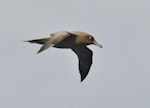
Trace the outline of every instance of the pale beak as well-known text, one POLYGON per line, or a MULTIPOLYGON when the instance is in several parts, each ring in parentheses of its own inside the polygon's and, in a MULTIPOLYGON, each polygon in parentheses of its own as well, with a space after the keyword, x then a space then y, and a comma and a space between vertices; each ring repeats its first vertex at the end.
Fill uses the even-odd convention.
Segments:
POLYGON ((104 48, 103 47, 102 45, 98 43, 97 43, 94 39, 93 44, 100 47, 100 48, 104 48))

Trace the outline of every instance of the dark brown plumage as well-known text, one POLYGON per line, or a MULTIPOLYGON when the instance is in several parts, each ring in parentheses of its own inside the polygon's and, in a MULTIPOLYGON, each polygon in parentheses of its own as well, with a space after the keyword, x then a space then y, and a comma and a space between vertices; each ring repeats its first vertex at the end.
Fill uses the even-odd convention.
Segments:
POLYGON ((102 48, 102 45, 98 44, 95 40, 94 37, 87 33, 79 31, 75 31, 69 32, 65 31, 61 31, 59 32, 58 32, 51 34, 51 37, 40 39, 30 40, 25 42, 35 43, 42 44, 43 44, 43 45, 38 52, 39 53, 49 48, 49 47, 64 48, 70 48, 77 54, 79 61, 79 69, 81 77, 81 82, 85 79, 89 72, 90 68, 92 64, 92 58, 93 54, 91 50, 85 46, 88 45, 93 44, 98 46, 102 48))

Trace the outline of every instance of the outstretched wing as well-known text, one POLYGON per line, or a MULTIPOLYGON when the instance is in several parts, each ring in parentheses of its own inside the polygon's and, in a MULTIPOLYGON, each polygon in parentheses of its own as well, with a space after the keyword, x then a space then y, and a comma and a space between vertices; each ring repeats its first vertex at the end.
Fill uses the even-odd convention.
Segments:
POLYGON ((92 56, 93 54, 91 50, 85 46, 81 47, 73 48, 71 49, 78 55, 79 63, 79 69, 81 77, 81 82, 85 79, 89 72, 90 68, 92 64, 92 56))

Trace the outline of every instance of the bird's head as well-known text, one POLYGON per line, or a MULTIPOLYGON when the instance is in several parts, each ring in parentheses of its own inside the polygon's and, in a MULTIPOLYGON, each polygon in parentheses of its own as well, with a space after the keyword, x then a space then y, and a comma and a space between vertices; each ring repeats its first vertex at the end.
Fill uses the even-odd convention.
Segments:
POLYGON ((89 35, 88 34, 86 41, 87 39, 87 43, 92 44, 93 44, 100 47, 101 48, 103 48, 103 46, 97 42, 96 41, 93 36, 89 35))
POLYGON ((87 33, 79 31, 74 31, 72 32, 67 32, 70 34, 76 36, 75 40, 76 38, 76 43, 81 44, 88 45, 93 44, 100 47, 101 49, 103 46, 97 42, 96 41, 93 36, 87 33))

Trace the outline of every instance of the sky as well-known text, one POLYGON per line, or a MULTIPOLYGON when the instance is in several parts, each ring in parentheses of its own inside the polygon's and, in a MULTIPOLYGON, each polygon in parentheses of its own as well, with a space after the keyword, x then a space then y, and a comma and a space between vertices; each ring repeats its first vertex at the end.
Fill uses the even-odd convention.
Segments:
POLYGON ((60 0, 22 0, 24 1, 16 0, 1 0, 0 3, 0 51, 0 104, 0 108, 77 108, 150 108, 150 54, 150 9, 150 0, 60 0), (76 55, 69 49, 65 49, 51 48, 40 54, 36 54, 40 47, 40 45, 36 44, 25 43, 22 41, 27 40, 48 37, 50 34, 61 30, 72 31, 84 31, 94 36, 97 42, 101 43, 103 45, 103 49, 92 45, 88 46, 93 52, 93 64, 87 77, 81 84, 78 66, 78 60, 76 55))

